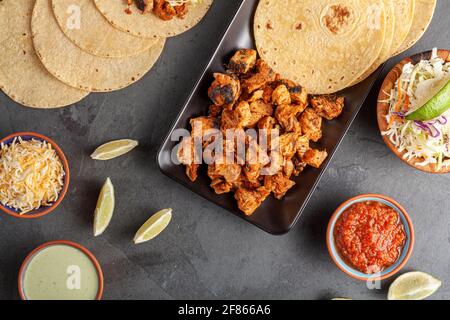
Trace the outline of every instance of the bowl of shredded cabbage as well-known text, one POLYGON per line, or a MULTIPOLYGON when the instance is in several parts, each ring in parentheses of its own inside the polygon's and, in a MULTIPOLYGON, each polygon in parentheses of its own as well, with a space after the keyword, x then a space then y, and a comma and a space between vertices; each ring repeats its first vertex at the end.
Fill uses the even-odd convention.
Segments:
POLYGON ((431 173, 450 173, 450 50, 433 50, 415 55, 400 62, 387 76, 382 85, 378 99, 377 110, 378 123, 383 139, 387 145, 402 161, 419 170, 431 173))

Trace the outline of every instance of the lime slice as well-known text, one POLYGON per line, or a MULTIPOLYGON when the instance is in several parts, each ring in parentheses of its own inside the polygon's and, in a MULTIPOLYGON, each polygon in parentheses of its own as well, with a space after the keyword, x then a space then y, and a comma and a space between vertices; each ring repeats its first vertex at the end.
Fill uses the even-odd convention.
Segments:
POLYGON ((395 280, 391 285, 389 289, 388 296, 388 300, 422 300, 430 296, 438 290, 442 283, 437 279, 425 273, 421 272, 411 272, 402 275, 395 280))
POLYGON ((172 209, 164 209, 155 214, 149 219, 145 222, 143 226, 138 230, 134 238, 134 243, 139 244, 151 240, 157 236, 167 227, 171 220, 172 216, 172 209))
POLYGON ((115 204, 114 188, 109 177, 107 179, 101 190, 97 203, 94 216, 94 236, 98 236, 102 234, 105 230, 109 224, 113 215, 115 204))
POLYGON ((108 160, 124 155, 132 150, 138 145, 138 141, 126 139, 112 141, 111 142, 104 144, 97 148, 91 156, 92 159, 97 160, 108 160))
POLYGON ((407 120, 426 121, 434 119, 441 115, 450 108, 450 80, 437 94, 421 107, 406 117, 407 120))

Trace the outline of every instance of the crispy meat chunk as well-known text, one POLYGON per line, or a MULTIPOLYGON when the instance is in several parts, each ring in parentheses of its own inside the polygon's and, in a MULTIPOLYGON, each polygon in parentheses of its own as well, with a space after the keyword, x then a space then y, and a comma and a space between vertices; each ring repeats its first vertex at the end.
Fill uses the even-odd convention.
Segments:
POLYGON ((281 80, 275 82, 275 86, 283 85, 287 88, 290 94, 291 99, 293 104, 307 105, 308 103, 308 95, 306 91, 302 86, 298 85, 292 81, 290 80, 285 79, 281 79, 281 80))
POLYGON ((338 117, 342 113, 345 103, 345 97, 338 97, 334 95, 333 96, 329 95, 323 95, 321 96, 317 96, 310 98, 310 102, 314 110, 319 116, 323 117, 328 120, 332 120, 338 117))
POLYGON ((264 116, 258 123, 258 129, 261 130, 267 130, 268 132, 273 129, 276 123, 276 121, 273 117, 269 116, 264 116))
POLYGON ((184 3, 180 5, 174 7, 176 14, 177 17, 181 19, 183 19, 186 15, 188 11, 188 7, 187 3, 184 3))
POLYGON ((315 168, 320 168, 320 167, 327 157, 328 155, 326 151, 322 151, 315 149, 310 149, 303 155, 302 160, 304 162, 308 165, 309 165, 315 168))
POLYGON ((289 178, 293 175, 295 167, 292 159, 285 159, 284 165, 283 168, 284 175, 288 178, 289 178))
POLYGON ((186 174, 192 182, 196 181, 198 177, 198 169, 200 165, 196 163, 196 154, 194 144, 194 139, 191 137, 185 137, 180 144, 177 151, 177 155, 178 161, 186 166, 186 174))
POLYGON ((272 99, 272 96, 273 90, 271 86, 265 86, 263 90, 263 98, 262 96, 263 101, 267 103, 271 103, 272 99))
POLYGON ((256 189, 260 187, 261 185, 260 181, 258 180, 253 181, 249 181, 244 173, 243 173, 238 181, 236 181, 233 185, 234 190, 236 190, 240 188, 252 189, 256 189))
POLYGON ((250 121, 246 124, 246 127, 254 127, 263 117, 272 115, 273 113, 273 108, 271 104, 266 103, 262 100, 256 100, 258 101, 251 102, 250 105, 251 117, 250 121))
POLYGON ((257 51, 252 49, 243 49, 237 51, 231 59, 228 67, 232 72, 240 74, 245 74, 255 67, 257 56, 257 51))
POLYGON ((279 137, 281 154, 285 158, 291 158, 300 150, 304 149, 307 144, 309 147, 309 141, 307 136, 303 136, 299 133, 285 133, 279 137))
POLYGON ((245 164, 244 168, 244 172, 248 180, 252 182, 256 181, 260 177, 262 168, 268 163, 270 162, 270 159, 266 152, 260 147, 256 140, 250 137, 247 137, 247 146, 245 164))
POLYGON ((217 179, 213 179, 210 185, 214 190, 216 194, 224 194, 229 193, 231 192, 233 188, 233 184, 225 181, 224 180, 220 178, 215 178, 217 179))
POLYGON ((321 139, 322 135, 322 118, 314 112, 314 110, 308 107, 301 115, 300 122, 302 133, 308 136, 310 140, 316 142, 321 139))
POLYGON ((260 89, 258 90, 253 92, 250 97, 250 98, 246 100, 250 103, 250 102, 254 102, 260 100, 262 100, 264 96, 264 90, 260 89))
POLYGON ((241 85, 239 79, 234 75, 215 73, 214 76, 215 80, 214 81, 208 90, 208 94, 213 103, 218 106, 222 106, 228 104, 234 104, 238 99, 240 95, 241 91, 241 85))
POLYGON ((200 117, 194 118, 190 120, 190 124, 192 129, 191 135, 194 139, 198 139, 203 142, 203 148, 213 140, 214 133, 211 129, 217 129, 216 122, 216 118, 209 116, 202 116, 200 117))
POLYGON ((244 188, 240 188, 236 191, 234 196, 237 201, 239 209, 243 212, 248 216, 252 215, 256 210, 269 195, 271 192, 264 187, 259 187, 258 189, 254 190, 244 188))
POLYGON ((273 82, 276 78, 276 74, 263 60, 259 59, 256 63, 256 70, 257 72, 248 78, 242 80, 242 84, 244 89, 249 93, 255 92, 254 91, 264 87, 268 83, 273 82))
POLYGON ((291 180, 282 173, 278 172, 277 174, 270 176, 265 176, 264 181, 264 187, 274 193, 274 194, 277 199, 281 199, 284 197, 288 190, 292 188, 295 184, 295 182, 291 180))
POLYGON ((222 113, 220 129, 224 132, 229 129, 241 129, 245 127, 250 123, 252 118, 252 114, 250 110, 250 105, 245 101, 243 101, 238 104, 234 110, 224 110, 222 113))
POLYGON ((193 164, 189 165, 186 165, 186 174, 191 181, 194 182, 197 180, 198 176, 198 170, 200 166, 199 164, 193 164))
POLYGON ((275 111, 275 116, 278 121, 286 132, 294 132, 301 131, 301 127, 299 122, 297 118, 297 115, 304 111, 305 107, 301 105, 279 105, 275 111))
POLYGON ((299 176, 302 171, 303 173, 303 171, 307 165, 307 164, 302 161, 301 158, 295 157, 293 157, 292 160, 294 167, 293 175, 295 176, 299 176))
POLYGON ((276 105, 290 105, 291 103, 291 99, 290 94, 286 86, 284 85, 278 85, 274 90, 272 94, 272 102, 276 105))
POLYGON ((231 183, 236 182, 240 179, 242 168, 239 164, 233 163, 235 164, 217 164, 209 165, 208 168, 208 176, 213 180, 218 178, 222 178, 227 182, 231 183))
POLYGON ((168 2, 164 0, 154 0, 153 10, 154 14, 160 18, 161 19, 166 21, 171 20, 175 17, 177 13, 174 7, 168 2))
POLYGON ((221 113, 222 113, 223 107, 221 106, 217 106, 214 104, 213 104, 209 106, 209 116, 216 118, 220 117, 221 113))

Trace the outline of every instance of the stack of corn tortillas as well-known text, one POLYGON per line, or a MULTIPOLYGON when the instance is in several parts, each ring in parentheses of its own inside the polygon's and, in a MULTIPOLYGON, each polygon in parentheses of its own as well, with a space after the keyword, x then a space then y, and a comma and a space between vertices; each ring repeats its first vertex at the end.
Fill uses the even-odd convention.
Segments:
POLYGON ((107 92, 124 88, 142 78, 152 67, 158 59, 163 49, 166 37, 177 35, 195 26, 207 12, 213 0, 204 0, 198 4, 189 4, 189 10, 184 19, 174 19, 170 21, 163 21, 151 13, 143 14, 133 5, 129 8, 126 1, 120 0, 97 1, 91 0, 2 0, 0 4, 0 43, 2 50, 0 57, 0 87, 6 95, 24 106, 44 109, 62 107, 76 103, 92 92, 107 92))
POLYGON ((313 94, 324 94, 333 93, 354 85, 364 80, 389 58, 408 49, 422 37, 431 22, 435 9, 437 0, 286 0, 266 0, 260 2, 254 19, 254 31, 257 49, 262 58, 268 62, 273 69, 284 77, 295 80, 313 94))

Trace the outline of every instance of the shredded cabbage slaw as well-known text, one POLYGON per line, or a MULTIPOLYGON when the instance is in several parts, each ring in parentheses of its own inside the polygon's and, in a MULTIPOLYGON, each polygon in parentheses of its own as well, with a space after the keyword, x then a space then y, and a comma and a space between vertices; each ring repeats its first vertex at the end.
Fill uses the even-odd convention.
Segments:
POLYGON ((450 80, 450 64, 437 56, 437 49, 433 49, 431 60, 423 60, 415 65, 408 63, 403 67, 403 71, 395 86, 388 94, 390 98, 383 102, 390 103, 387 116, 388 129, 381 134, 387 136, 392 143, 400 152, 404 153, 403 158, 408 161, 415 159, 424 159, 415 165, 419 166, 435 165, 437 171, 450 165, 450 110, 433 120, 424 122, 407 120, 404 118, 421 107, 440 91, 439 90, 450 80))

